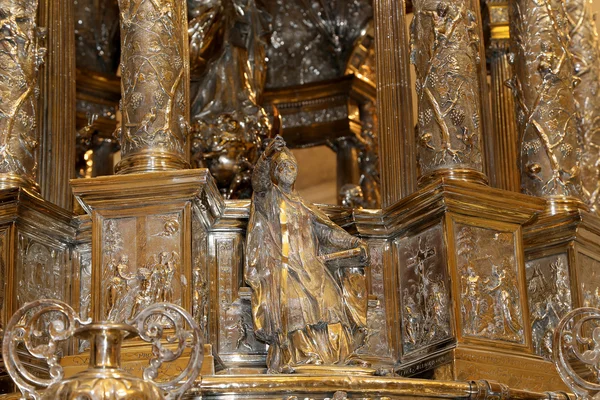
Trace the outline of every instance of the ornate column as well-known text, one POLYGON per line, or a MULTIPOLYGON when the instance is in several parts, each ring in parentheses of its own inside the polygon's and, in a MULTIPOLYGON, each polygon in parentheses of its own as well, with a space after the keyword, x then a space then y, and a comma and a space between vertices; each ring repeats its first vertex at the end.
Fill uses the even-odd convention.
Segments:
POLYGON ((487 178, 483 172, 483 163, 481 82, 479 77, 480 51, 480 43, 478 13, 469 1, 446 2, 437 0, 417 0, 413 2, 414 16, 411 26, 411 63, 415 65, 418 115, 417 151, 420 174, 419 182, 422 186, 439 176, 446 176, 481 183, 487 183, 487 178))
POLYGON ((523 193, 545 197, 553 204, 579 202, 582 194, 580 177, 578 125, 573 88, 574 81, 573 74, 574 68, 568 45, 565 14, 560 2, 552 0, 537 1, 531 0, 516 0, 511 3, 511 51, 514 55, 514 78, 512 83, 515 94, 518 127, 521 137, 521 179, 523 193))
POLYGON ((512 76, 512 67, 509 60, 509 23, 508 2, 501 0, 488 0, 486 4, 489 18, 490 30, 490 40, 488 48, 488 55, 490 62, 492 113, 494 128, 493 140, 496 182, 496 187, 502 189, 516 192, 520 192, 520 175, 517 167, 519 162, 519 140, 515 116, 514 99, 510 89, 506 84, 512 76))
POLYGON ((412 116, 411 85, 408 61, 408 42, 405 25, 405 2, 396 0, 374 0, 375 35, 376 53, 377 99, 380 149, 379 153, 381 169, 381 200, 383 208, 390 206, 415 191, 417 178, 413 121, 412 116))
POLYGON ((36 127, 38 108, 37 96, 39 92, 38 85, 38 77, 39 67, 43 62, 46 49, 40 46, 40 42, 45 32, 37 26, 38 1, 20 2, 10 0, 2 3, 1 8, 3 13, 2 22, 3 29, 0 33, 0 40, 3 49, 0 53, 0 61, 2 68, 0 79, 1 112, 0 117, 0 188, 19 186, 32 189, 39 193, 39 188, 36 182, 37 164, 38 136, 36 127))
POLYGON ((577 109, 581 118, 581 132, 583 143, 583 149, 581 161, 582 188, 588 205, 595 213, 600 213, 600 90, 600 51, 594 19, 591 8, 592 4, 590 0, 567 0, 566 9, 569 26, 569 34, 570 38, 569 49, 572 53, 575 70, 575 76, 579 79, 574 91, 577 109))
POLYGON ((122 158, 116 168, 117 174, 157 171, 166 171, 188 168, 189 94, 189 57, 187 31, 187 15, 185 2, 172 0, 151 1, 129 0, 120 0, 122 100, 121 99, 122 124, 120 135, 122 158))
POLYGON ((583 203, 579 159, 581 142, 577 109, 577 99, 574 93, 575 66, 569 50, 568 23, 563 1, 514 0, 511 4, 511 51, 514 55, 514 77, 512 83, 515 94, 518 126, 521 137, 520 149, 522 190, 527 193, 546 198, 547 204, 546 211, 540 215, 534 224, 525 227, 524 234, 528 296, 533 348, 539 356, 550 358, 552 354, 552 333, 560 318, 587 298, 588 304, 600 301, 597 290, 600 285, 600 278, 596 272, 600 261, 600 219, 587 211, 583 203))

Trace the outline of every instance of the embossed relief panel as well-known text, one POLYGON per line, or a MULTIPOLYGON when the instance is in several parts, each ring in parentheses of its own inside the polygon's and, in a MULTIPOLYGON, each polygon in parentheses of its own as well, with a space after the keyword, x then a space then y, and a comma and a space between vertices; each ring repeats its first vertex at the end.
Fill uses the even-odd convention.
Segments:
POLYGON ((209 272, 207 264, 208 242, 208 234, 199 217, 199 211, 195 211, 192 221, 192 232, 193 236, 192 243, 192 315, 198 323, 204 335, 205 343, 209 343, 209 339, 208 333, 210 301, 209 272))
POLYGON ((552 357, 552 341, 554 329, 562 317, 571 310, 572 306, 571 286, 568 269, 568 253, 561 253, 532 260, 526 263, 526 269, 529 305, 532 333, 532 339, 535 352, 539 355, 548 358, 552 357))
POLYGON ((106 219, 102 220, 102 236, 103 244, 101 286, 105 289, 100 292, 100 315, 110 321, 122 322, 133 316, 140 310, 151 304, 164 301, 182 305, 182 296, 188 285, 187 279, 183 271, 181 235, 180 228, 183 222, 182 213, 166 213, 166 214, 137 217, 106 219))
POLYGON ((18 232, 18 254, 17 260, 17 294, 16 309, 29 302, 44 298, 68 301, 70 274, 68 249, 56 244, 45 243, 23 232, 18 232))
MULTIPOLYGON (((92 274, 91 251, 91 245, 86 243, 78 246, 75 251, 78 260, 79 276, 79 313, 82 319, 92 318, 91 310, 92 296, 91 285, 92 287, 92 274)), ((89 349, 89 340, 80 340, 78 344, 78 351, 83 352, 89 349)))
POLYGON ((225 362, 254 358, 248 356, 260 356, 263 364, 266 353, 266 345, 255 338, 250 301, 250 297, 243 294, 250 292, 239 291, 243 284, 243 249, 245 238, 241 233, 233 233, 218 232, 210 234, 210 253, 213 275, 211 280, 212 290, 216 296, 217 310, 215 324, 218 346, 218 352, 225 362))
POLYGON ((520 284, 518 266, 516 255, 516 240, 514 232, 484 228, 460 222, 454 222, 453 227, 456 264, 459 281, 458 285, 460 296, 459 306, 461 319, 462 335, 466 337, 473 337, 520 344, 525 344, 524 320, 521 297, 519 289, 520 284))
POLYGON ((386 243, 382 241, 368 241, 370 253, 370 267, 366 271, 370 275, 369 302, 367 313, 367 320, 368 334, 364 341, 363 345, 356 350, 358 354, 366 356, 384 358, 391 357, 391 345, 389 335, 389 326, 387 321, 386 294, 385 290, 386 284, 386 279, 389 279, 389 275, 386 271, 383 259, 383 254, 386 243))
POLYGON ((429 347, 452 338, 450 287, 446 265, 442 225, 437 224, 413 236, 400 238, 396 240, 399 263, 402 348, 403 357, 408 357, 429 347))
POLYGON ((579 263, 578 273, 580 284, 581 302, 583 307, 591 307, 600 308, 600 261, 597 260, 583 253, 578 253, 579 263))

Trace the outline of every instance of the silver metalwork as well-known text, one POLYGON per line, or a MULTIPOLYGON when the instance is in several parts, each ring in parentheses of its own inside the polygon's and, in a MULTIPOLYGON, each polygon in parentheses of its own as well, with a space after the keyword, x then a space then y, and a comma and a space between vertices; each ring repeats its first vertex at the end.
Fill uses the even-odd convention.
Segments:
POLYGON ((521 142, 521 179, 522 191, 527 194, 550 197, 572 196, 576 198, 581 197, 579 133, 573 90, 574 83, 572 58, 568 49, 568 37, 565 13, 560 1, 550 0, 519 0, 511 3, 511 46, 514 74, 511 84, 514 91, 521 142))
POLYGON ((121 42, 121 86, 122 96, 120 109, 124 118, 119 132, 122 158, 116 168, 117 173, 145 172, 157 170, 169 170, 185 168, 188 164, 187 140, 189 133, 189 70, 187 34, 187 14, 185 2, 170 0, 149 1, 141 0, 120 0, 121 42))
POLYGON ((133 321, 134 326, 106 323, 91 323, 80 319, 72 308, 62 301, 44 299, 30 303, 19 309, 7 324, 3 344, 3 358, 8 372, 25 398, 42 399, 74 399, 85 398, 95 400, 109 399, 117 393, 120 398, 136 398, 141 395, 148 399, 179 399, 193 383, 200 370, 203 357, 202 335, 199 328, 190 315, 180 307, 165 303, 155 304, 140 312, 133 321), (152 356, 141 380, 120 369, 120 347, 123 339, 137 334, 143 340, 152 344, 152 356), (58 363, 63 343, 74 336, 90 339, 90 368, 65 380, 62 366, 58 363), (191 348, 188 364, 179 374, 168 381, 154 381, 158 376, 158 369, 165 363, 172 362, 181 357, 187 348, 191 348), (49 367, 49 378, 41 378, 30 372, 21 361, 18 351, 22 346, 32 357, 46 361, 49 367))
POLYGON ((192 133, 193 137, 192 158, 195 166, 209 168, 225 198, 249 198, 251 194, 251 174, 262 149, 262 142, 270 133, 271 125, 264 110, 258 103, 264 88, 266 73, 266 35, 268 31, 268 17, 254 0, 222 0, 203 2, 189 0, 190 14, 194 17, 190 23, 191 51, 194 96, 192 102, 192 133))
POLYGON ((576 79, 574 93, 581 124, 581 136, 583 143, 583 150, 581 160, 581 176, 583 193, 588 204, 595 212, 600 212, 600 50, 594 17, 592 13, 592 5, 591 0, 568 0, 564 4, 569 25, 569 49, 572 53, 576 79))
POLYGON ((291 372, 315 365, 368 365, 354 353, 367 337, 367 316, 368 300, 364 266, 369 258, 367 244, 344 231, 323 214, 306 204, 294 189, 297 172, 297 163, 278 135, 265 151, 254 170, 253 179, 254 191, 247 234, 245 278, 252 290, 252 311, 256 337, 269 344, 267 365, 272 372, 291 372), (343 251, 326 264, 319 256, 343 251), (360 256, 347 260, 348 250, 356 248, 360 256))
POLYGON ((416 75, 416 88, 418 111, 418 161, 422 179, 427 178, 438 171, 452 169, 473 171, 470 174, 481 175, 483 170, 482 151, 482 135, 480 87, 478 74, 480 37, 477 16, 469 1, 418 0, 413 2, 414 16, 411 25, 411 63, 415 65, 416 75))
POLYGON ((0 185, 20 184, 31 187, 36 187, 38 133, 36 131, 39 88, 38 87, 38 71, 45 57, 46 49, 41 46, 40 41, 44 38, 45 30, 37 26, 38 1, 26 1, 10 0, 2 3, 0 21, 1 26, 0 41, 3 49, 0 53, 0 104, 0 185))
POLYGON ((600 370, 600 309, 585 307, 571 311, 560 320, 554 333, 553 356, 554 363, 561 378, 578 399, 596 399, 600 390, 600 383, 596 380, 600 370), (574 362, 578 362, 589 368, 592 373, 591 378, 582 374, 581 369, 575 369, 574 362))

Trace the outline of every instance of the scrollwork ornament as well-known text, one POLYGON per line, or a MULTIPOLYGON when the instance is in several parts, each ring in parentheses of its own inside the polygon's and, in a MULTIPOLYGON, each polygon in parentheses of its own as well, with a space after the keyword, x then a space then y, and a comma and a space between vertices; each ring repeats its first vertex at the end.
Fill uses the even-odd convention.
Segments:
POLYGON ((167 303, 156 303, 142 310, 131 322, 137 330, 141 339, 152 344, 154 357, 150 360, 150 364, 143 372, 144 379, 152 381, 161 389, 168 393, 165 399, 178 399, 192 386, 195 377, 199 374, 203 358, 203 347, 201 330, 191 315, 182 308, 176 305, 167 303), (172 362, 180 357, 188 347, 192 349, 187 367, 181 371, 179 375, 168 381, 157 382, 158 370, 165 362, 172 362), (170 344, 176 344, 176 348, 172 350, 170 344), (186 324, 189 328, 185 328, 186 324))
POLYGON ((79 326, 89 323, 80 319, 72 307, 61 301, 43 299, 29 303, 17 311, 8 322, 3 338, 2 351, 5 367, 25 399, 42 399, 38 388, 46 388, 61 381, 64 376, 63 368, 59 363, 59 344, 71 338, 79 326), (34 357, 45 361, 49 367, 49 378, 38 377, 26 369, 20 359, 17 350, 20 345, 24 345, 26 350, 34 357), (44 326, 48 332, 40 331, 40 326, 44 326), (52 318, 49 322, 43 320, 52 318), (45 339, 40 345, 41 339, 45 339))
POLYGON ((578 399, 595 399, 600 397, 600 385, 597 380, 591 382, 575 370, 572 363, 576 361, 582 363, 591 369, 596 380, 600 372, 600 309, 585 307, 571 311, 561 319, 556 328, 554 335, 553 352, 554 362, 560 376, 567 386, 571 389, 578 399))

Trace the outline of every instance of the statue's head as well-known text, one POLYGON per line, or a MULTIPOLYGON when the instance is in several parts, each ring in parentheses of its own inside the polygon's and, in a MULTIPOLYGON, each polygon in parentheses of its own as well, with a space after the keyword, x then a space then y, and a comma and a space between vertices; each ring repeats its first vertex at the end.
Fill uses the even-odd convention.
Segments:
POLYGON ((283 150, 279 152, 273 157, 271 175, 274 183, 279 185, 280 184, 286 186, 291 186, 295 183, 297 176, 297 161, 291 152, 286 147, 283 150))

